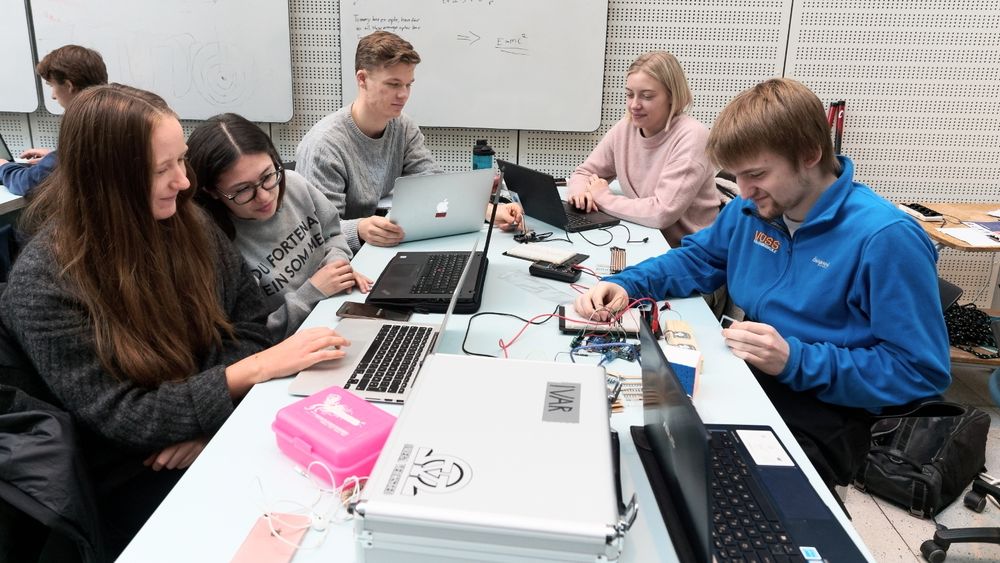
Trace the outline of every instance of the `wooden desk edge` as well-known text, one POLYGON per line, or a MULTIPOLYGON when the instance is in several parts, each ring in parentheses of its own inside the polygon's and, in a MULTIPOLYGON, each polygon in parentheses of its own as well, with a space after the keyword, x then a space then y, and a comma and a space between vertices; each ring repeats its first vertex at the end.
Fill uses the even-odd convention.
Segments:
MULTIPOLYGON (((960 221, 979 221, 983 222, 1000 221, 1000 218, 993 217, 987 214, 988 211, 1000 209, 1000 203, 940 203, 922 202, 920 203, 943 214, 948 218, 956 219, 960 221)), ((974 246, 937 230, 941 227, 949 227, 962 226, 949 223, 918 221, 934 242, 952 249, 968 252, 995 252, 1000 251, 999 247, 980 247, 974 246)))

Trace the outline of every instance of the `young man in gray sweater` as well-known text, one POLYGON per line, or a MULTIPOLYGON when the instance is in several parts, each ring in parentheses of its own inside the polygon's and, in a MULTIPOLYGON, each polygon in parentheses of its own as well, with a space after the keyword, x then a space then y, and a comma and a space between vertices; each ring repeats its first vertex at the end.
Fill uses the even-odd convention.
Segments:
MULTIPOLYGON (((384 217, 375 215, 378 200, 391 193, 397 176, 442 173, 425 144, 423 135, 414 121, 402 113, 414 81, 415 67, 421 60, 411 44, 393 33, 378 31, 362 38, 358 44, 355 60, 358 95, 354 102, 317 122, 303 138, 296 150, 297 170, 312 184, 321 190, 339 209, 343 232, 353 252, 365 242, 379 246, 392 246, 400 243, 404 236, 402 229, 384 217)), ((497 212, 496 225, 510 229, 520 222, 521 210, 517 205, 504 205, 497 212)))

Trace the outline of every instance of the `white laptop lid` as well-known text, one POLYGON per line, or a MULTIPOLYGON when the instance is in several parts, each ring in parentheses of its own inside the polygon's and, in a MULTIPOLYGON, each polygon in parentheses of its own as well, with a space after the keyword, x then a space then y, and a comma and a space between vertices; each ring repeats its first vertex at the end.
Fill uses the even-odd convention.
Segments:
POLYGON ((459 172, 414 176, 403 176, 396 179, 393 191, 392 207, 388 218, 404 230, 404 242, 453 235, 481 230, 495 172, 492 168, 459 172))
POLYGON ((514 360, 440 354, 429 356, 363 492, 364 520, 411 518, 414 524, 516 530, 533 530, 539 533, 581 535, 593 539, 596 546, 604 543, 609 526, 617 522, 617 506, 610 446, 609 410, 604 368, 593 365, 514 360))

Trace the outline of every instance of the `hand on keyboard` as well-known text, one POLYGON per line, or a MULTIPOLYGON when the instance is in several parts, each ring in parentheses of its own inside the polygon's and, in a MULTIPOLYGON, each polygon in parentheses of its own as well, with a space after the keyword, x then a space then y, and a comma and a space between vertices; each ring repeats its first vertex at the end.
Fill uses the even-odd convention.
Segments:
POLYGON ((319 362, 338 359, 346 355, 343 347, 350 346, 350 342, 331 329, 324 327, 317 327, 297 332, 274 346, 257 354, 269 377, 261 381, 294 374, 319 362))
POLYGON ((319 362, 338 359, 347 354, 339 348, 351 345, 348 341, 330 328, 318 327, 297 332, 276 345, 243 359, 226 367, 225 372, 226 383, 231 395, 235 399, 241 399, 255 384, 294 374, 319 362))

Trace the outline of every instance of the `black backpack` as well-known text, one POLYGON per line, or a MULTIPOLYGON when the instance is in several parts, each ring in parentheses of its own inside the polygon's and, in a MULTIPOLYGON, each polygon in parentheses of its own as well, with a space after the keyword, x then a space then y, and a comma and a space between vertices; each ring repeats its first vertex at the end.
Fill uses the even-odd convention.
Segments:
POLYGON ((986 443, 990 422, 988 414, 974 407, 946 402, 929 402, 904 415, 882 418, 872 426, 872 445, 865 461, 855 475, 854 484, 857 488, 893 502, 922 517, 932 517, 955 500, 984 468, 986 443))

